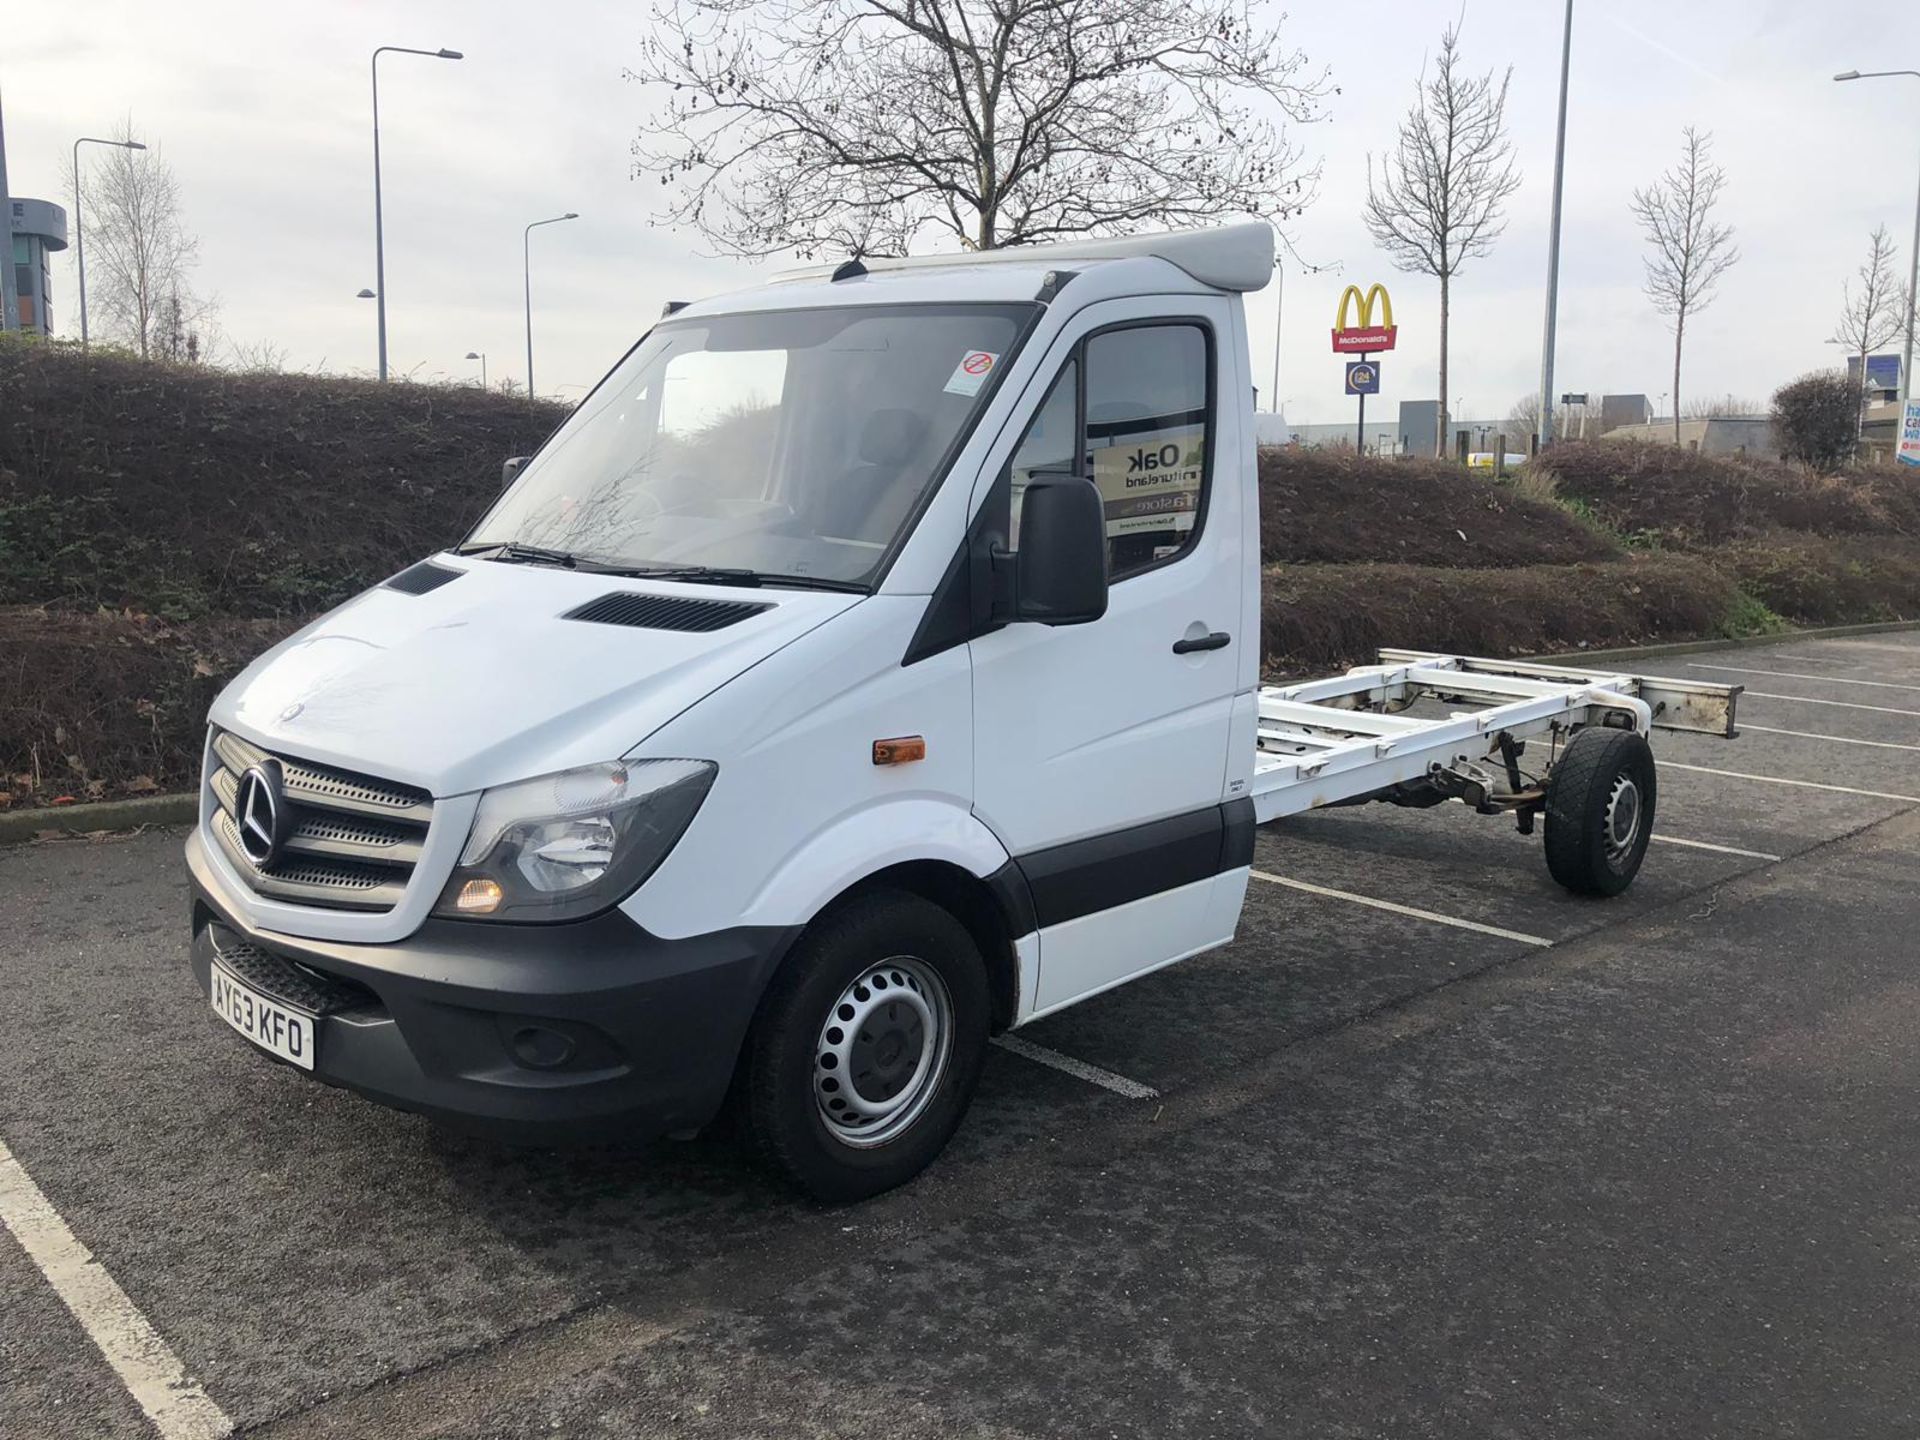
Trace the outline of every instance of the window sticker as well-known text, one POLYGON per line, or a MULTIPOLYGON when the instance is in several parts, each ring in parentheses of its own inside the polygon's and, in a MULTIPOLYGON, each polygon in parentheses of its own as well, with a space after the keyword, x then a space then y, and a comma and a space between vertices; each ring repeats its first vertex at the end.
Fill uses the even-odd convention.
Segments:
POLYGON ((969 396, 978 394, 998 360, 998 353, 979 350, 965 352, 943 389, 947 393, 969 396))
POLYGON ((1146 532, 1189 532, 1193 526, 1203 485, 1203 454, 1205 427, 1188 425, 1122 437, 1092 450, 1094 478, 1103 500, 1108 538, 1146 532))

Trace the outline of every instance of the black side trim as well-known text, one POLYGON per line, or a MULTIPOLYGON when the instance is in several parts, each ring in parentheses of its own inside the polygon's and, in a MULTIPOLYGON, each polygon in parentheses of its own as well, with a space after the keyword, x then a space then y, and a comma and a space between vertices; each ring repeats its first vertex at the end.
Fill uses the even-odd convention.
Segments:
POLYGON ((975 634, 970 557, 974 535, 970 526, 969 534, 956 550, 940 580, 900 663, 907 666, 968 642, 975 634))
POLYGON ((1036 923, 1045 928, 1205 879, 1249 861, 1229 858, 1241 850, 1252 855, 1252 801, 1241 800, 1053 847, 1016 858, 1031 891, 1036 923), (1229 811, 1234 836, 1229 850, 1229 811), (1245 841, 1237 834, 1244 823, 1245 841))
POLYGON ((1256 811, 1252 798, 1244 796, 1222 804, 1224 830, 1220 867, 1221 872, 1251 865, 1254 855, 1256 827, 1256 811))
POLYGON ((384 587, 415 596, 424 595, 460 577, 465 572, 461 569, 440 565, 430 561, 421 561, 384 581, 384 587))
POLYGON ((1032 890, 1018 860, 1010 860, 983 880, 996 900, 1011 936, 1017 938, 1033 933, 1039 927, 1032 890))
POLYGON ((630 592, 608 594, 565 613, 561 618, 640 628, 686 632, 710 632, 725 628, 773 607, 770 603, 690 598, 630 592))

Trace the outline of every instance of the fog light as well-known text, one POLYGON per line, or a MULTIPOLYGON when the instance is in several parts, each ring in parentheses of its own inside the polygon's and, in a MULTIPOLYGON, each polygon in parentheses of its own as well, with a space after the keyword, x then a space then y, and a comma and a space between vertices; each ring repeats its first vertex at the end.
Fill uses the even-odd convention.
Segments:
POLYGON ((490 913, 498 908, 503 898, 502 888, 497 881, 490 879, 471 879, 463 885, 457 895, 454 908, 460 913, 479 914, 490 913))
POLYGON ((566 1064, 573 1056, 575 1045, 571 1037, 553 1030, 536 1026, 526 1026, 515 1031, 510 1038, 510 1046, 517 1060, 524 1066, 534 1069, 552 1069, 566 1064))

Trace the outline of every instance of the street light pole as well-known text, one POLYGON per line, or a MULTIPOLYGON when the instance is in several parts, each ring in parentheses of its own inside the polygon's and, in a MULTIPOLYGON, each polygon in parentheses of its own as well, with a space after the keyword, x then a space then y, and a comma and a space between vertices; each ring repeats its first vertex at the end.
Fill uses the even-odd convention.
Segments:
POLYGON ((384 252, 377 70, 378 57, 383 53, 400 53, 452 60, 463 59, 463 53, 445 48, 434 51, 405 47, 383 46, 375 49, 371 57, 373 136, 376 224, 376 279, 375 294, 377 309, 378 351, 378 375, 381 382, 388 380, 388 358, 386 312, 386 288, 384 278, 384 252))
POLYGON ((6 167, 3 104, 0 104, 0 243, 0 276, 0 334, 18 329, 18 310, 12 247, 12 214, 6 167))
POLYGON ((481 384, 484 392, 487 388, 487 381, 486 356, 484 352, 471 351, 464 357, 469 360, 479 360, 481 372, 481 384))
POLYGON ((1270 412, 1280 414, 1280 381, 1284 302, 1284 265, 1276 259, 1275 271, 1276 279, 1276 328, 1273 369, 1273 385, 1270 412))
MULTIPOLYGON (((1914 395, 1912 374, 1915 346, 1915 303, 1920 287, 1920 192, 1916 193, 1914 236, 1910 248, 1910 273, 1906 296, 1907 309, 1901 381, 1895 429, 1895 453, 1897 459, 1900 437, 1904 430, 1907 407, 1914 395)), ((1905 76, 1920 79, 1920 70, 1897 70, 1882 72, 1866 72, 1850 71, 1835 75, 1833 80, 1840 82, 1860 79, 1905 76)), ((1864 360, 1861 381, 1865 385, 1864 360)))
POLYGON ((533 399, 535 394, 534 387, 533 345, 531 331, 530 234, 533 228, 579 218, 577 212, 567 212, 561 215, 528 224, 523 231, 523 281, 525 296, 525 313, 528 399, 533 399))
POLYGON ((74 184, 74 211, 78 300, 82 346, 88 348, 89 338, 84 251, 84 225, 82 215, 82 188, 79 152, 80 146, 88 143, 145 152, 146 144, 131 140, 116 140, 93 137, 82 137, 74 142, 72 153, 74 184))
POLYGON ((1573 0, 1566 0, 1551 212, 1538 439, 1539 448, 1545 449, 1551 444, 1553 431, 1553 396, 1557 309, 1557 295, 1564 170, 1564 162, 1573 0))

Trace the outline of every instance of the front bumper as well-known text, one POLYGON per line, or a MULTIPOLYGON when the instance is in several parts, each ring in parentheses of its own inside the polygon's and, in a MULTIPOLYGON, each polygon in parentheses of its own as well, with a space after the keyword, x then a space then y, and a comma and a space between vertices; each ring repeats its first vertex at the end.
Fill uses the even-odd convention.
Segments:
POLYGON ((402 941, 357 943, 291 937, 252 926, 209 858, 198 827, 185 846, 193 892, 191 965, 204 994, 215 957, 250 986, 318 1017, 314 1078, 460 1128, 528 1144, 647 1139, 704 1125, 720 1108, 758 998, 796 931, 745 927, 677 940, 655 938, 618 910, 568 925, 530 925, 430 919, 402 941))

